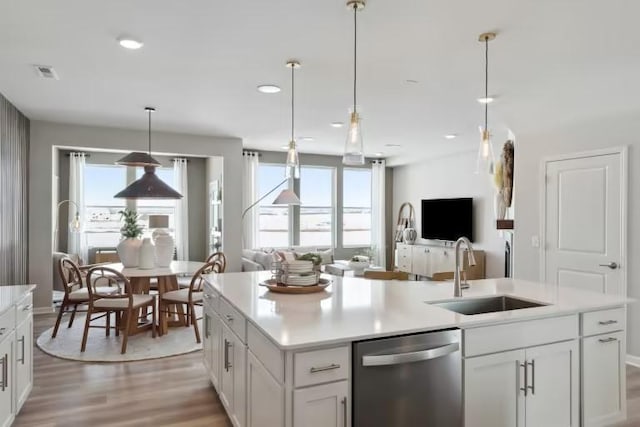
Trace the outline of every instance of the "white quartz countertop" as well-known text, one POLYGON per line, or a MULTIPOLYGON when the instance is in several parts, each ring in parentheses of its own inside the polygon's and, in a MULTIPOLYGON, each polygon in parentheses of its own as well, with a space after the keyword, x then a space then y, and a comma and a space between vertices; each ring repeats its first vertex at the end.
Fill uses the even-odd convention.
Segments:
POLYGON ((301 295, 275 294, 257 284, 271 277, 271 272, 245 272, 207 275, 205 279, 251 322, 266 334, 282 349, 288 350, 381 337, 457 327, 462 329, 484 325, 563 315, 621 306, 632 301, 627 298, 513 279, 491 279, 472 281, 470 288, 463 291, 463 298, 474 298, 499 295, 507 295, 548 304, 540 307, 467 316, 424 303, 453 299, 453 282, 439 282, 384 281, 350 277, 322 276, 333 282, 324 292, 301 295))
POLYGON ((29 284, 27 285, 12 285, 0 286, 0 314, 5 312, 9 308, 21 300, 29 293, 33 291, 37 285, 29 284))

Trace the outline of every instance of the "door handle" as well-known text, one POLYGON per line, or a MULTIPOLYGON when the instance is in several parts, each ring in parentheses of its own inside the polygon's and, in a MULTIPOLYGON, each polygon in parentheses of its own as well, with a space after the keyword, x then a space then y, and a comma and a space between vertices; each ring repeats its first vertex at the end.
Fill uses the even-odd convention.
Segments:
POLYGON ((527 386, 531 391, 531 395, 535 395, 535 360, 533 360, 529 362, 528 361, 527 365, 531 366, 531 385, 527 385, 527 386))
POLYGON ((343 427, 347 427, 348 423, 348 414, 347 401, 347 397, 343 397, 342 401, 341 401, 343 408, 343 427))
POLYGON ((600 267, 606 267, 611 269, 614 270, 619 268, 619 265, 615 262, 611 262, 607 264, 599 264, 600 267))
POLYGON ((224 364, 226 372, 229 372, 229 370, 232 366, 232 365, 229 360, 229 349, 233 344, 229 341, 225 339, 224 342, 224 364))
POLYGON ((445 356, 459 350, 459 343, 452 343, 446 345, 421 351, 402 353, 380 355, 362 356, 362 366, 380 366, 393 365, 423 361, 437 358, 445 356))
POLYGON ((17 359, 19 363, 20 361, 23 366, 25 362, 25 336, 23 336, 17 341, 21 342, 21 358, 17 359))
POLYGON ((525 360, 525 363, 519 363, 519 367, 524 369, 524 387, 520 387, 520 391, 524 391, 524 396, 526 397, 528 393, 528 373, 527 364, 525 360))

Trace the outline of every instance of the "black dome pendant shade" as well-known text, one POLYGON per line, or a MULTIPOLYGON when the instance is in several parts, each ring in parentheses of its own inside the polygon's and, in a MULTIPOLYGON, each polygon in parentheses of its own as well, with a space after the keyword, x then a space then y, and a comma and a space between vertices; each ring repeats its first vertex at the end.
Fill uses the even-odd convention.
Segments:
POLYGON ((113 198, 136 199, 181 199, 183 196, 160 179, 155 173, 156 168, 161 164, 151 156, 151 113, 155 111, 155 108, 149 107, 145 108, 149 115, 149 153, 133 152, 116 162, 117 164, 136 167, 143 166, 145 171, 142 177, 132 183, 123 190, 116 194, 113 198))
POLYGON ((155 166, 145 166, 144 168, 145 172, 143 176, 132 183, 114 196, 115 198, 134 199, 181 199, 183 196, 160 179, 158 177, 155 173, 155 166))

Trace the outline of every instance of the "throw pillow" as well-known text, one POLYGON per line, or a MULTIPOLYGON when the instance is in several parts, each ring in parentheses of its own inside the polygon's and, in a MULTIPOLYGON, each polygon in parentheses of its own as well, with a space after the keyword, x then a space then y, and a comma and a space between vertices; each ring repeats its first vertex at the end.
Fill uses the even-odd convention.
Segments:
POLYGON ((334 263, 334 259, 333 248, 332 250, 331 248, 324 251, 318 251, 318 254, 321 256, 322 260, 322 265, 332 264, 334 263))

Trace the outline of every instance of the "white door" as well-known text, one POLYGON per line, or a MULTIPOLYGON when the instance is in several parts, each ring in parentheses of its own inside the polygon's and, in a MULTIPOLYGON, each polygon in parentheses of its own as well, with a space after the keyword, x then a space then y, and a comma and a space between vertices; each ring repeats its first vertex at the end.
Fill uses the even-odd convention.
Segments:
POLYGON ((624 418, 626 399, 623 393, 625 376, 624 334, 620 332, 610 334, 599 335, 583 339, 582 355, 583 359, 583 379, 582 383, 583 393, 583 417, 585 426, 591 426, 608 424, 624 418))
POLYGON ((349 386, 348 381, 341 381, 323 385, 300 389, 294 391, 294 408, 293 425, 297 427, 350 427, 350 405, 348 401, 349 386))
POLYGON ((610 294, 622 295, 626 294, 625 275, 626 267, 624 250, 626 191, 625 150, 615 153, 592 155, 560 160, 548 161, 545 166, 545 194, 544 281, 562 286, 575 287, 610 294))
POLYGON ((515 350, 484 356, 469 358, 464 361, 464 409, 465 427, 524 427, 525 413, 525 383, 524 379, 525 359, 525 350, 515 350))
POLYGON ((249 349, 247 360, 247 427, 280 427, 285 425, 284 416, 285 405, 284 402, 284 387, 278 383, 275 379, 249 349))
POLYGON ((579 346, 577 340, 526 349, 527 369, 526 427, 576 427, 580 426, 579 411, 579 359, 578 350, 579 346))
POLYGON ((15 350, 16 370, 16 412, 20 410, 27 398, 31 389, 33 381, 33 337, 33 316, 29 315, 16 329, 16 346, 15 350))

